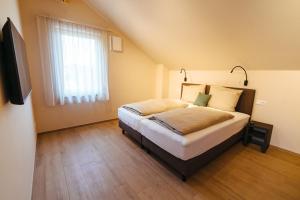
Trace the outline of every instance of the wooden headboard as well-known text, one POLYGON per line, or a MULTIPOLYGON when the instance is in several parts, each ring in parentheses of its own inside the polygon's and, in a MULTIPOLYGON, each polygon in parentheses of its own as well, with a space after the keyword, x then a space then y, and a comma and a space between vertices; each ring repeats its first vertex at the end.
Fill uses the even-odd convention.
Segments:
MULTIPOLYGON (((241 88, 227 87, 227 88, 243 90, 243 91, 242 95, 241 95, 236 107, 236 111, 239 112, 247 114, 251 116, 253 108, 255 95, 256 90, 253 89, 241 88)), ((199 85, 201 84, 189 83, 182 83, 181 90, 181 98, 182 96, 183 90, 183 86, 186 85, 186 86, 193 85, 199 85)), ((209 94, 210 86, 211 85, 206 85, 206 89, 205 93, 208 94, 209 94)))

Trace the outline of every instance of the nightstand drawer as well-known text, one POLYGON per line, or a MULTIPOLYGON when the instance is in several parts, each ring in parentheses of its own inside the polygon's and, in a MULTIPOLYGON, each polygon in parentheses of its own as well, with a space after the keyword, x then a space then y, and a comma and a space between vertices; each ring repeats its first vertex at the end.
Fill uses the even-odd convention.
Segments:
POLYGON ((261 128, 253 126, 251 127, 253 132, 255 132, 265 134, 268 130, 261 128))
POLYGON ((250 142, 254 144, 261 145, 263 145, 265 142, 264 138, 258 137, 256 137, 252 135, 250 139, 250 142))

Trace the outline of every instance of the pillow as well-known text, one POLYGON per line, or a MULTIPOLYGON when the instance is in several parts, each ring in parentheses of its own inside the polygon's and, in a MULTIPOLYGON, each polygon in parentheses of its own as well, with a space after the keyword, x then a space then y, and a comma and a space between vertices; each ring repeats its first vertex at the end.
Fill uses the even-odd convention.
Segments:
POLYGON ((243 90, 241 90, 231 89, 219 86, 212 86, 211 85, 209 95, 210 93, 211 97, 208 103, 208 106, 214 108, 219 109, 225 111, 229 111, 234 112, 239 99, 241 94, 242 94, 243 90))
POLYGON ((181 99, 184 101, 190 102, 194 102, 197 97, 199 93, 199 92, 205 94, 205 91, 206 85, 183 85, 182 90, 182 95, 181 99))
POLYGON ((211 95, 203 94, 204 93, 199 93, 197 99, 195 100, 193 104, 199 106, 207 106, 208 102, 211 97, 211 95))

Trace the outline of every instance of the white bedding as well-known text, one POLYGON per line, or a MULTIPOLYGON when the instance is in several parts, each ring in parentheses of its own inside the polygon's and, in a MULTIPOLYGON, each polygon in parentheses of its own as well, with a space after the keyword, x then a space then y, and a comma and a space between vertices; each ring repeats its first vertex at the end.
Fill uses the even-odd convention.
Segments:
MULTIPOLYGON (((153 115, 141 116, 139 115, 122 107, 119 107, 118 110, 118 118, 127 125, 136 130, 140 132, 141 120, 146 118, 146 119, 151 117, 153 115)), ((182 101, 180 102, 185 103, 189 104, 188 105, 188 107, 190 107, 194 106, 193 104, 185 102, 186 101, 182 101)), ((177 100, 179 103, 180 101, 181 100, 177 100)))
POLYGON ((188 103, 185 102, 180 100, 174 99, 151 99, 143 101, 142 101, 124 105, 122 107, 134 112, 139 115, 145 116, 166 111, 175 109, 180 108, 184 108, 188 106, 188 103))
POLYGON ((122 107, 121 107, 119 108, 118 109, 118 118, 127 125, 134 129, 135 130, 139 132, 140 132, 141 120, 147 118, 151 117, 152 115, 145 116, 141 116, 122 107))
POLYGON ((221 143, 244 128, 248 122, 250 116, 246 114, 237 112, 228 112, 235 116, 234 118, 199 131, 183 136, 177 134, 161 126, 155 122, 147 119, 153 115, 144 116, 140 116, 121 107, 118 110, 118 115, 119 119, 127 125, 141 133, 145 137, 160 147, 176 157, 183 160, 187 160, 197 156, 201 154, 215 146, 221 143))
POLYGON ((205 152, 215 146, 221 143, 233 135, 237 133, 243 129, 246 125, 248 121, 250 116, 246 114, 237 112, 231 112, 235 117, 231 119, 204 129, 184 136, 179 135, 161 126, 152 120, 144 119, 140 121, 139 132, 145 137, 160 147, 176 157, 183 160, 187 160, 197 156, 205 152))

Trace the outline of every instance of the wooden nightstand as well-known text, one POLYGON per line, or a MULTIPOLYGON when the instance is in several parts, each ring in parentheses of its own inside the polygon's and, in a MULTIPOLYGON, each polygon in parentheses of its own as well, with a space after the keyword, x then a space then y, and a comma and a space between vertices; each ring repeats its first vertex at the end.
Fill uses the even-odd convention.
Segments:
POLYGON ((265 153, 269 146, 272 133, 273 125, 268 124, 260 122, 254 121, 252 121, 248 124, 247 129, 244 138, 243 142, 245 146, 246 145, 249 143, 260 145, 261 149, 261 152, 265 153))

